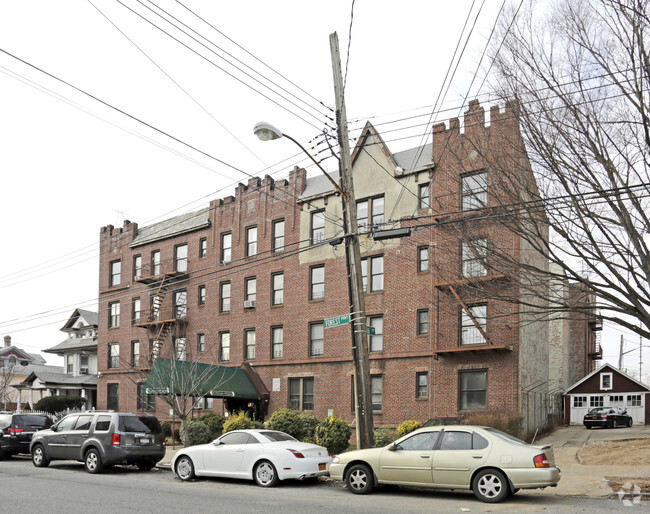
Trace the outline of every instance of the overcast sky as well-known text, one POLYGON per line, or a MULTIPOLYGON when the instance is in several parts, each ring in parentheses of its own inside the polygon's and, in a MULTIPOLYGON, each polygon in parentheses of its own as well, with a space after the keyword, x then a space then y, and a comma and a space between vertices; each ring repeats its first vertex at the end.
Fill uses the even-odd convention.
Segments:
MULTIPOLYGON (((465 97, 489 101, 478 64, 503 0, 478 1, 356 0, 349 39, 352 0, 260 2, 132 0, 25 0, 0 3, 0 171, 3 177, 0 207, 0 335, 11 335, 13 343, 35 353, 66 338, 60 329, 76 307, 97 311, 99 229, 108 224, 120 226, 126 218, 142 225, 206 206, 210 199, 232 195, 235 185, 252 175, 285 178, 290 167, 310 164, 287 139, 264 144, 256 139, 251 128, 259 120, 269 121, 307 146, 326 126, 334 101, 329 34, 338 32, 344 73, 347 61, 346 101, 353 139, 367 119, 376 124, 392 152, 430 141, 430 124, 458 115, 465 97), (465 48, 461 61, 450 66, 455 52, 465 48)), ((617 365, 620 331, 609 330, 605 349, 608 359, 617 365)), ((628 353, 626 363, 638 371, 638 353, 628 353)), ((626 333, 628 350, 639 338, 626 333)), ((62 364, 58 358, 45 354, 49 364, 62 364)), ((336 168, 331 158, 324 167, 336 168)))

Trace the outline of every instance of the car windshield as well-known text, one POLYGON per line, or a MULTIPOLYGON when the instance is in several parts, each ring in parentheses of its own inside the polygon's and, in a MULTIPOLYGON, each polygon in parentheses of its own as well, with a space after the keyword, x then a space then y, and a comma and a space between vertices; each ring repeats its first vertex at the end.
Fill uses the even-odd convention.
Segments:
POLYGON ((527 443, 511 435, 494 428, 488 427, 483 427, 484 430, 489 433, 514 444, 527 445, 527 443))
POLYGON ((610 409, 608 408, 593 408, 587 413, 590 414, 602 414, 609 413, 610 409))
POLYGON ((265 432, 260 432, 260 436, 261 435, 265 437, 271 441, 296 441, 296 439, 289 435, 285 433, 276 431, 263 431, 265 432))
POLYGON ((150 416, 144 416, 128 415, 126 416, 120 416, 119 421, 119 430, 123 432, 135 432, 149 434, 158 434, 162 433, 161 426, 157 418, 150 416))

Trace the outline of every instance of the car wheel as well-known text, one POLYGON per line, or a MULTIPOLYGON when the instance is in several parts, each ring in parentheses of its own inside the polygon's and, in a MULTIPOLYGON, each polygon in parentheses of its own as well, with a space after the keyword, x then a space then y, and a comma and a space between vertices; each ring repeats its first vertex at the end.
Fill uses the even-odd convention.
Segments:
POLYGON ((590 429, 593 427, 590 425, 585 425, 586 429, 590 429))
POLYGON ((279 481, 276 470, 272 463, 268 461, 262 461, 257 463, 254 469, 253 476, 255 481, 259 486, 264 487, 271 487, 276 485, 279 481))
POLYGON ((139 470, 144 471, 148 471, 155 467, 156 463, 156 461, 148 460, 145 461, 138 461, 136 464, 139 470))
POLYGON ((32 451, 32 461, 35 467, 45 467, 49 465, 50 461, 48 458, 42 445, 36 445, 32 451))
POLYGON ((627 425, 627 427, 632 427, 633 423, 633 422, 632 418, 629 418, 627 425))
POLYGON ((193 463, 189 457, 184 455, 178 459, 175 470, 177 475, 180 479, 184 481, 188 481, 194 479, 195 475, 193 463))
POLYGON ((617 420, 615 419, 613 419, 611 424, 611 428, 616 429, 617 427, 617 420))
POLYGON ((373 474, 370 468, 363 464, 358 464, 351 467, 346 476, 346 483, 351 492, 355 494, 369 494, 374 488, 374 479, 373 474))
POLYGON ((103 466, 100 454, 96 449, 92 448, 85 453, 84 463, 86 471, 92 474, 96 474, 101 472, 103 470, 103 466))
POLYGON ((483 502, 492 503, 496 503, 502 501, 509 493, 509 488, 507 480, 503 473, 494 469, 484 469, 476 475, 472 483, 472 488, 476 497, 483 502))

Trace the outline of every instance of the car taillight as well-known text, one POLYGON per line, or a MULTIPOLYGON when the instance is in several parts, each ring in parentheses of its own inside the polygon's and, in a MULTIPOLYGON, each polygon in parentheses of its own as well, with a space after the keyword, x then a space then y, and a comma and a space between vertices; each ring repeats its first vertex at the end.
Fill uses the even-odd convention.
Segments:
POLYGON ((304 458, 304 455, 300 452, 296 450, 292 449, 287 449, 297 458, 304 458))
POLYGON ((8 434, 11 435, 16 435, 23 432, 23 429, 21 428, 9 428, 8 430, 8 434))
POLYGON ((118 434, 114 433, 113 435, 112 433, 111 444, 113 446, 119 447, 120 445, 120 434, 118 434))
POLYGON ((550 467, 547 457, 544 453, 534 457, 534 463, 536 468, 545 468, 550 467))
POLYGON ((604 414, 600 417, 604 419, 605 419, 609 417, 609 416, 608 414, 604 414))

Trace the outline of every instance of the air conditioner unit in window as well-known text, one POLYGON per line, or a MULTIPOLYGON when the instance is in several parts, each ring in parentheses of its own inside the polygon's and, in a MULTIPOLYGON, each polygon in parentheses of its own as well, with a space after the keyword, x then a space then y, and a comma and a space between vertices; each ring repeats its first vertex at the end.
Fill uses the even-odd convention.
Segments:
POLYGON ((256 304, 256 301, 254 300, 245 300, 244 303, 244 308, 247 309, 255 308, 256 304))
POLYGON ((88 368, 81 368, 79 372, 81 374, 89 374, 89 372, 88 368))

